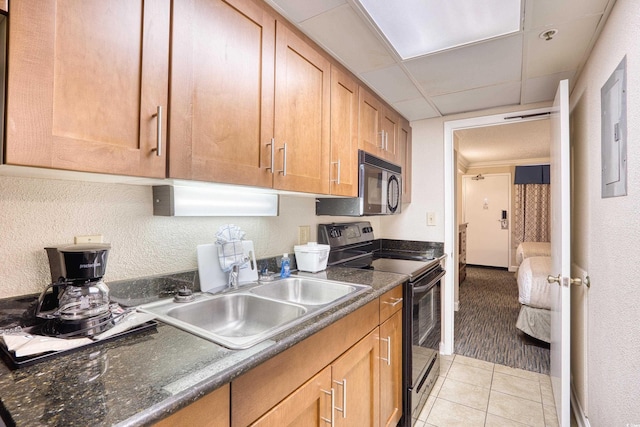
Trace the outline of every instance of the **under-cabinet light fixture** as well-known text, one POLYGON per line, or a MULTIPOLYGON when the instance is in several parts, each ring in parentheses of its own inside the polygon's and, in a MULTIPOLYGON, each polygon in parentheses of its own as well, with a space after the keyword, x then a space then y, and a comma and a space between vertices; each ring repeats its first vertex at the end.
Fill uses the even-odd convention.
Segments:
POLYGON ((241 187, 209 186, 191 186, 162 185, 153 187, 153 197, 154 215, 159 216, 278 216, 278 195, 245 190, 241 187))

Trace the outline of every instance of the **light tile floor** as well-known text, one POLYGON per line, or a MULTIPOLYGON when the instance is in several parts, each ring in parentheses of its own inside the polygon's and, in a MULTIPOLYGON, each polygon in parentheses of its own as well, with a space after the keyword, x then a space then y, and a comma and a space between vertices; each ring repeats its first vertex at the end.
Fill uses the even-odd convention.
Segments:
POLYGON ((462 426, 466 427, 481 426, 493 427, 510 426, 542 426, 557 427, 556 410, 549 376, 457 355, 441 357, 441 366, 440 375, 419 417, 416 427, 449 427, 462 426))

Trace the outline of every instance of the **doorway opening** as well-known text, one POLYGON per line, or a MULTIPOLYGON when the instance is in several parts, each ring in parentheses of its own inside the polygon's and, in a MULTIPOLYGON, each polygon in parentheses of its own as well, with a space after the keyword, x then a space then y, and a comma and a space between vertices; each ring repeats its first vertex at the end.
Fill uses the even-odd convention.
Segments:
MULTIPOLYGON (((459 291, 458 280, 460 272, 457 266, 459 262, 459 240, 458 233, 460 221, 460 212, 459 179, 464 172, 459 171, 459 155, 458 151, 460 132, 464 133, 476 129, 491 131, 493 127, 517 123, 523 123, 548 119, 551 108, 543 108, 534 110, 506 113, 488 116, 445 122, 444 128, 445 214, 445 252, 451 254, 452 268, 447 269, 453 274, 447 274, 445 278, 443 296, 443 345, 442 351, 446 354, 454 354, 454 324, 455 312, 459 298, 459 291)), ((500 152, 505 150, 497 147, 496 156, 498 159, 500 152)), ((478 167, 486 167, 486 164, 479 164, 478 167)))

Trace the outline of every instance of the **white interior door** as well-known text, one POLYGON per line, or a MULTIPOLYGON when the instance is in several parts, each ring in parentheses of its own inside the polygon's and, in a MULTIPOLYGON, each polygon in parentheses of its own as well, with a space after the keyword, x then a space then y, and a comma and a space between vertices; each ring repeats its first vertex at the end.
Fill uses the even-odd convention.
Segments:
POLYGON ((511 174, 492 174, 479 176, 463 175, 463 221, 467 223, 467 264, 498 267, 509 267, 509 248, 510 232, 508 219, 504 222, 507 228, 504 228, 502 219, 504 210, 507 219, 510 212, 511 174))
POLYGON ((569 427, 570 423, 570 271, 571 264, 570 253, 570 153, 568 80, 561 80, 557 90, 551 120, 552 137, 551 142, 551 214, 552 273, 558 280, 552 284, 551 341, 550 353, 551 357, 551 377, 558 419, 560 427, 569 427))

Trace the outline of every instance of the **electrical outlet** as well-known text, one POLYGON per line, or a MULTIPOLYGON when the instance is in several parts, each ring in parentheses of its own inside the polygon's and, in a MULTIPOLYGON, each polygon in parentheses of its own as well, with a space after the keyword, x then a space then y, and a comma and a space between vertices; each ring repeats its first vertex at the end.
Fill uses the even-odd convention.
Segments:
POLYGON ((75 236, 74 239, 74 243, 77 244, 98 243, 103 243, 103 236, 102 234, 99 234, 95 235, 87 235, 75 236))
POLYGON ((308 243, 310 239, 310 227, 311 226, 308 225, 304 226, 299 226, 298 233, 298 244, 300 245, 304 245, 308 243))
POLYGON ((435 212, 428 212, 427 215, 427 225, 430 226, 435 226, 436 224, 436 216, 435 212))

